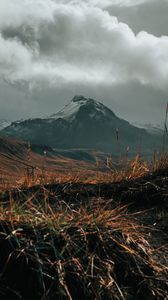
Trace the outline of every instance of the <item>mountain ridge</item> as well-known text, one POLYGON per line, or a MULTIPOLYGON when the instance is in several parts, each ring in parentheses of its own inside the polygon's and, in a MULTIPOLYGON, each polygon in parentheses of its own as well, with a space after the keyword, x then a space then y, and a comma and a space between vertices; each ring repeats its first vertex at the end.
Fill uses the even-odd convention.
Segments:
POLYGON ((143 141, 146 148, 149 149, 152 143, 152 136, 145 129, 136 127, 125 120, 118 117, 112 110, 101 103, 91 98, 87 98, 79 95, 80 96, 74 96, 72 100, 58 112, 46 117, 41 118, 27 119, 28 120, 14 122, 9 126, 0 131, 2 135, 11 136, 27 141, 38 144, 45 144, 52 147, 65 149, 72 148, 91 148, 100 150, 118 152, 118 145, 123 152, 129 145, 134 152, 135 152, 140 139, 143 135, 143 141))

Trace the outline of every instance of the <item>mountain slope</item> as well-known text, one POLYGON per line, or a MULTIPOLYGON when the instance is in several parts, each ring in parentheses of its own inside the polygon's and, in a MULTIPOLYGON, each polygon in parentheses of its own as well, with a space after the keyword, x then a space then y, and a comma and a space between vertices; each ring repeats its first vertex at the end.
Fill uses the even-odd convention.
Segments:
POLYGON ((95 172, 95 156, 103 157, 101 153, 95 153, 91 151, 73 150, 69 151, 63 150, 55 151, 51 148, 44 145, 31 144, 31 150, 27 142, 19 141, 15 139, 11 138, 5 137, 0 136, 0 189, 10 185, 11 186, 15 186, 24 182, 28 169, 30 170, 34 169, 35 178, 34 178, 37 182, 41 178, 43 166, 45 165, 45 167, 47 178, 54 176, 58 176, 57 178, 63 178, 69 174, 75 174, 80 171, 82 176, 86 176, 85 173, 90 174, 91 177, 95 172), (46 154, 44 157, 44 150, 46 154))
POLYGON ((1 130, 7 127, 11 124, 11 122, 6 120, 7 119, 0 119, 0 130, 1 130))
POLYGON ((75 96, 68 105, 65 106, 62 110, 57 113, 45 118, 30 119, 23 121, 14 122, 9 126, 1 131, 2 134, 8 136, 13 136, 19 139, 32 142, 33 143, 46 144, 52 147, 59 148, 94 148, 107 151, 112 150, 116 152, 119 148, 119 143, 121 149, 125 150, 127 146, 130 146, 132 151, 137 150, 139 143, 143 138, 143 146, 147 149, 151 148, 156 140, 144 129, 137 128, 126 121, 118 117, 108 108, 99 102, 92 99, 81 96, 75 96), (119 142, 117 140, 116 128, 118 130, 119 142))
POLYGON ((138 122, 134 122, 136 123, 133 123, 133 125, 139 128, 143 128, 144 129, 149 133, 156 136, 163 136, 164 131, 162 127, 160 126, 162 125, 157 124, 159 125, 149 124, 151 123, 147 124, 139 124, 138 122))

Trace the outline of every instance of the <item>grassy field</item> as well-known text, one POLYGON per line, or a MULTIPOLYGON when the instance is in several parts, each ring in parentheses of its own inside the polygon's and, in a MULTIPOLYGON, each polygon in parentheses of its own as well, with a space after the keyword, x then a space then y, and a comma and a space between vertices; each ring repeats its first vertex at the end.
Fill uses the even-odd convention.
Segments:
POLYGON ((168 299, 168 204, 167 199, 168 173, 167 156, 163 156, 158 160, 154 160, 152 164, 142 161, 138 155, 134 160, 130 161, 115 169, 108 165, 106 172, 102 171, 100 164, 96 161, 96 168, 94 174, 78 172, 71 174, 59 174, 49 176, 46 169, 40 182, 29 176, 25 176, 23 182, 17 186, 1 188, 0 199, 0 268, 1 272, 0 283, 0 299, 76 299, 90 299, 163 300, 168 299))

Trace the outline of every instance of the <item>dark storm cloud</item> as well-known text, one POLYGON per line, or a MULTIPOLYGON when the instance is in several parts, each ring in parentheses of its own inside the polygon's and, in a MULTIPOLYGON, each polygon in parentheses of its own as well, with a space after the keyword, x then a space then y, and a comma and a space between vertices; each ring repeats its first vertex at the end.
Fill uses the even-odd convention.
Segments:
MULTIPOLYGON (((57 85, 75 82, 81 83, 85 81, 89 84, 93 85, 102 84, 108 85, 128 82, 134 80, 144 84, 154 86, 162 90, 167 90, 168 64, 167 54, 168 52, 168 37, 157 37, 146 32, 141 32, 136 35, 128 25, 124 23, 119 23, 116 17, 110 16, 108 12, 99 7, 88 4, 57 3, 50 0, 31 1, 30 6, 26 0, 18 0, 14 2, 19 4, 19 11, 16 10, 18 7, 13 4, 14 12, 10 10, 8 12, 11 18, 9 24, 1 17, 0 27, 1 31, 0 40, 0 58, 1 64, 0 77, 12 82, 27 81, 32 85, 47 81, 51 84, 57 85), (37 2, 40 9, 37 11, 37 2)), ((2 6, 1 15, 8 14, 5 10, 6 6, 2 6)), ((132 5, 129 0, 128 5, 132 5)), ((10 3, 12 1, 4 0, 10 3)))
MULTIPOLYGON (((13 96, 7 91, 8 104, 10 100, 14 115, 18 116, 15 108, 16 104, 20 103, 18 99, 23 99, 24 107, 20 105, 23 115, 34 115, 40 107, 39 113, 50 113, 60 107, 75 94, 82 93, 88 96, 93 96, 112 107, 121 110, 121 103, 126 115, 131 115, 130 110, 134 106, 134 102, 139 101, 138 107, 139 111, 143 111, 143 103, 148 99, 147 107, 151 106, 152 97, 157 111, 161 99, 165 99, 168 92, 168 36, 163 36, 166 30, 165 26, 168 1, 146 0, 91 0, 81 1, 75 0, 71 1, 65 0, 1 0, 0 5, 0 80, 2 85, 4 81, 12 85, 13 96), (158 22, 158 27, 154 23, 154 17, 158 22), (154 29, 158 29, 157 35, 154 29)), ((4 107, 4 113, 7 108, 3 102, 5 98, 5 93, 0 93, 1 108, 4 107)), ((160 114, 154 113, 156 120, 160 120, 160 114)))

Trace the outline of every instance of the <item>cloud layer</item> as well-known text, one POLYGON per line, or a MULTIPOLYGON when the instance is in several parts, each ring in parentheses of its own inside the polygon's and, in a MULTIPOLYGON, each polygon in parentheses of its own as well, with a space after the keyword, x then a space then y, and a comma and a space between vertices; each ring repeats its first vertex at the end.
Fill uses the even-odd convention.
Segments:
POLYGON ((113 1, 106 7, 111 15, 113 15, 117 16, 119 20, 123 22, 128 24, 133 30, 136 33, 143 30, 157 36, 168 35, 168 17, 167 19, 168 11, 168 0, 161 0, 163 1, 155 0, 147 0, 140 3, 138 5, 136 1, 132 1, 132 5, 128 6, 126 6, 126 2, 123 3, 123 5, 118 5, 113 3, 113 1))
POLYGON ((0 5, 0 78, 10 82, 23 84, 28 83, 31 87, 40 85, 42 82, 46 82, 50 85, 59 86, 72 83, 91 85, 110 85, 125 84, 132 81, 136 81, 144 85, 152 86, 163 91, 168 91, 168 36, 157 37, 144 31, 135 34, 131 28, 125 23, 120 23, 117 18, 112 15, 104 8, 110 4, 114 6, 129 6, 142 5, 143 2, 151 3, 152 0, 126 1, 120 0, 104 1, 94 0, 83 1, 25 0, 1 0, 0 5))

